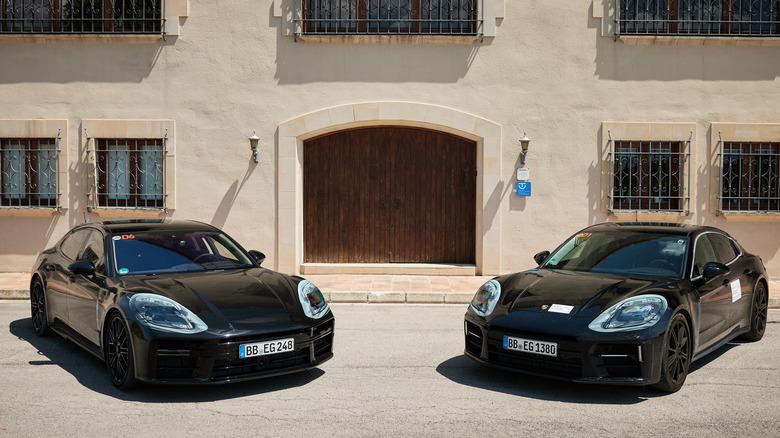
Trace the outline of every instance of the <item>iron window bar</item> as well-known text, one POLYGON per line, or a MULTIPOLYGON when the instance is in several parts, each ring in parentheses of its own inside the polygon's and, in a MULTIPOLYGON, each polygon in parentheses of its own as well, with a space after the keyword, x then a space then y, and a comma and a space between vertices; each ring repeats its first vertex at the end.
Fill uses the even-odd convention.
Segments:
POLYGON ((295 39, 302 35, 364 35, 373 36, 377 35, 438 36, 483 36, 484 0, 295 0, 293 4, 294 30, 295 39))
POLYGON ((751 37, 780 37, 778 26, 780 22, 779 0, 617 0, 615 39, 622 35, 667 36, 728 36, 751 37))
POLYGON ((55 209, 61 213, 60 156, 60 148, 61 130, 59 129, 56 137, 27 137, 5 138, 0 139, 0 207, 47 208, 55 209))
POLYGON ((726 213, 748 213, 757 214, 780 213, 780 142, 724 141, 719 131, 718 150, 718 160, 720 167, 720 175, 717 214, 726 213))
POLYGON ((687 140, 614 140, 608 130, 608 162, 610 166, 610 173, 608 199, 608 212, 682 212, 687 215, 690 211, 690 152, 692 137, 692 132, 687 140))
POLYGON ((90 138, 85 127, 85 135, 87 143, 88 194, 87 211, 99 209, 140 210, 150 209, 168 212, 167 201, 168 197, 167 184, 167 151, 168 129, 163 137, 141 138, 90 138))
POLYGON ((109 34, 159 34, 165 39, 165 0, 0 0, 0 35, 14 34, 19 35, 51 34, 64 35, 109 34))

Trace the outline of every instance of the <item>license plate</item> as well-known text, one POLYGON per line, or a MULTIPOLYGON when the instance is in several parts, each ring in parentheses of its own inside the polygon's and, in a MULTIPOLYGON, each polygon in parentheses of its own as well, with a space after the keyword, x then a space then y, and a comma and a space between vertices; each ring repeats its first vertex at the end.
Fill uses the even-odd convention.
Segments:
POLYGON ((239 358, 245 358, 294 351, 294 339, 291 338, 261 342, 249 344, 243 344, 239 346, 239 358))
POLYGON ((557 343, 540 341, 504 336, 503 339, 503 348, 505 349, 518 351, 535 354, 557 357, 557 343))

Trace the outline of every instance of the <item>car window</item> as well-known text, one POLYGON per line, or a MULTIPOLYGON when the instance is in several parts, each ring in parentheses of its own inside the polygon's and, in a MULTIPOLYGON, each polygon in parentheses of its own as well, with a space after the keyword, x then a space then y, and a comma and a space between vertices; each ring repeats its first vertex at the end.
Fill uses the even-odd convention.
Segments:
POLYGON ((254 266, 250 258, 233 242, 224 234, 212 232, 155 231, 120 235, 112 237, 113 250, 115 267, 119 275, 146 275, 163 273, 246 268, 254 266))
POLYGON ((738 254, 731 239, 722 234, 716 233, 707 234, 710 239, 718 262, 725 264, 728 264, 736 258, 738 254))
POLYGON ((90 229, 81 229, 72 233, 65 238, 60 246, 61 253, 67 258, 73 261, 77 261, 78 256, 84 245, 84 243, 90 233, 90 229))
POLYGON ((86 239, 84 245, 77 258, 77 260, 88 260, 93 264, 98 272, 104 272, 104 255, 105 251, 103 234, 96 230, 91 230, 86 239))
POLYGON ((692 277, 697 277, 702 275, 704 266, 710 262, 717 262, 718 260, 709 237, 713 235, 712 233, 701 234, 697 239, 694 254, 694 263, 692 271, 692 277))

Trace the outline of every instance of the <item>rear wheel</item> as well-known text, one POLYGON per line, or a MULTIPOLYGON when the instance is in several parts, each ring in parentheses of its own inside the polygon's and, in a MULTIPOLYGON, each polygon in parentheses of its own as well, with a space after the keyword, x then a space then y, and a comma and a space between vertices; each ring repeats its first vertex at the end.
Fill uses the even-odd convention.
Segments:
POLYGON ((746 339, 753 341, 757 341, 763 338, 767 322, 768 300, 768 292, 764 284, 759 282, 754 289, 750 331, 743 336, 746 339))
POLYGON ((48 323, 46 300, 44 287, 42 282, 40 279, 36 279, 33 283, 30 294, 31 300, 31 318, 34 331, 39 336, 46 336, 50 334, 51 330, 48 323))
POLYGON ((132 345, 130 337, 130 333, 124 320, 120 314, 114 313, 110 318, 107 328, 106 342, 105 347, 105 356, 108 371, 115 386, 121 389, 129 389, 135 386, 137 382, 135 378, 132 345))
POLYGON ((665 392, 676 392, 682 387, 686 379, 691 361, 692 355, 692 341, 689 326, 685 317, 680 314, 676 314, 672 319, 666 332, 662 362, 661 379, 658 383, 654 385, 654 388, 665 392))

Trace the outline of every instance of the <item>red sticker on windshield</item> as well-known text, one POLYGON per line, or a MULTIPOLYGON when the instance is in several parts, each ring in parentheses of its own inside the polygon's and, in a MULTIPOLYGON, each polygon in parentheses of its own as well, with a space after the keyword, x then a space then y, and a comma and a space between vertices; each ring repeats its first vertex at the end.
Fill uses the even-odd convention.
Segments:
POLYGON ((131 234, 127 235, 122 235, 122 239, 124 240, 129 239, 135 239, 135 236, 131 234))

